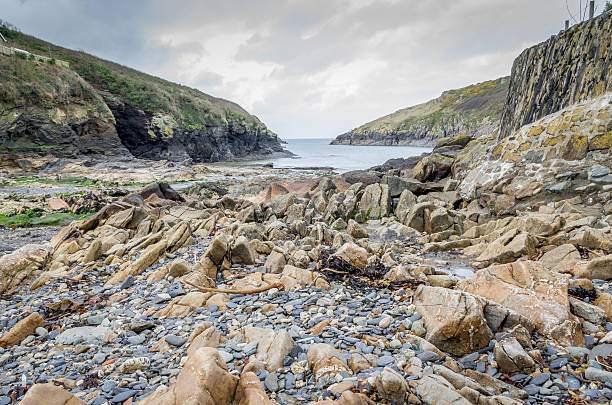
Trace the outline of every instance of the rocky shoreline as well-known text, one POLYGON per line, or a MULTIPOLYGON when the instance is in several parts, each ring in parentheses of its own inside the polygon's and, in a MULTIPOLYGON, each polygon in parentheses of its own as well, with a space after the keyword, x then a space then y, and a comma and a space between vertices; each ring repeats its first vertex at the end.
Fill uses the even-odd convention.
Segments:
POLYGON ((238 197, 213 195, 205 186, 179 194, 162 182, 113 200, 92 217, 63 228, 48 244, 26 246, 0 258, 3 291, 0 350, 1 403, 33 404, 42 397, 99 405, 108 403, 181 404, 190 396, 206 403, 272 404, 321 403, 339 404, 404 403, 506 404, 587 401, 604 403, 612 399, 612 374, 609 361, 612 347, 612 287, 604 280, 612 278, 610 226, 592 207, 575 198, 544 204, 534 210, 496 219, 462 198, 452 181, 438 184, 387 178, 383 182, 357 183, 354 175, 267 182, 265 188, 238 197))

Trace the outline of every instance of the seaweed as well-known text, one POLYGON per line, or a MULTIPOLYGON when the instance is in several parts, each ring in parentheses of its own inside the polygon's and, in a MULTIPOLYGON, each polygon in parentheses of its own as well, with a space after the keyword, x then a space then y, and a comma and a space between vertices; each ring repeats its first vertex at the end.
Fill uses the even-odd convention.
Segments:
POLYGON ((398 282, 391 282, 384 279, 385 275, 390 269, 382 263, 378 259, 362 268, 351 264, 339 257, 335 256, 333 250, 327 249, 321 251, 319 255, 319 272, 326 276, 327 280, 341 282, 353 288, 358 289, 370 287, 374 287, 394 289, 409 288, 414 288, 421 284, 421 281, 414 279, 398 282))

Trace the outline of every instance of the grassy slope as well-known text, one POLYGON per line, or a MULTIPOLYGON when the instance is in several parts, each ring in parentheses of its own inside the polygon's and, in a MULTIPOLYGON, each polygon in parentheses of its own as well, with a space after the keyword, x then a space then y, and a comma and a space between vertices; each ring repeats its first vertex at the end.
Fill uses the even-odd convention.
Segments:
POLYGON ((434 126, 439 123, 445 118, 458 116, 462 116, 468 125, 475 125, 488 116, 492 122, 499 121, 506 98, 509 81, 508 76, 494 80, 488 81, 458 89, 444 92, 440 97, 422 104, 402 109, 361 126, 350 132, 361 133, 365 131, 374 131, 384 133, 392 131, 409 129, 412 125, 419 124, 434 126))
POLYGON ((164 80, 85 53, 60 47, 25 34, 0 27, 0 31, 6 38, 10 45, 36 54, 70 62, 71 68, 96 89, 109 93, 120 101, 132 105, 152 114, 158 113, 169 114, 177 121, 182 121, 187 130, 200 129, 206 126, 222 126, 231 121, 239 122, 248 127, 265 127, 262 123, 235 103, 208 95, 198 90, 164 80))

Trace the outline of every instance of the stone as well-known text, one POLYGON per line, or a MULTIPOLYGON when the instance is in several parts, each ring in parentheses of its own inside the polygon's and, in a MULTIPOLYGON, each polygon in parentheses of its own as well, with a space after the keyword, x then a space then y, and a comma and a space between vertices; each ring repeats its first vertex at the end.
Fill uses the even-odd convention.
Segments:
POLYGON ((367 238, 368 234, 366 230, 354 220, 353 219, 349 219, 347 230, 347 233, 352 237, 356 239, 367 238))
POLYGON ((65 330, 55 338, 56 344, 63 345, 73 345, 83 343, 95 343, 101 341, 110 330, 109 328, 101 326, 84 326, 82 327, 78 327, 65 330))
POLYGON ((570 304, 572 313, 596 325, 600 325, 604 324, 607 319, 607 315, 605 311, 597 306, 585 302, 580 300, 573 297, 569 297, 570 304))
POLYGON ((226 254, 228 250, 228 240, 226 235, 222 234, 217 234, 213 239, 210 244, 205 253, 205 255, 211 259, 214 264, 219 265, 222 261, 226 254))
POLYGON ((535 253, 536 239, 528 233, 521 233, 516 229, 512 229, 497 239, 490 243, 482 253, 476 260, 481 262, 494 263, 510 263, 524 256, 530 256, 535 253))
POLYGON ((455 389, 459 390, 463 387, 468 387, 484 395, 489 395, 489 392, 480 385, 470 378, 452 370, 449 368, 439 364, 435 364, 431 367, 433 367, 434 373, 441 376, 455 387, 455 389))
POLYGON ((424 232, 429 231, 430 227, 429 217, 431 213, 436 207, 430 202, 420 202, 422 203, 415 204, 405 216, 403 223, 408 226, 420 232, 424 232))
POLYGON ((612 372, 592 367, 588 367, 585 372, 585 379, 590 380, 598 381, 603 383, 612 384, 612 372))
POLYGON ((574 275, 581 278, 596 279, 608 280, 612 278, 612 254, 609 255, 597 257, 591 260, 586 266, 582 266, 578 265, 574 267, 574 275))
POLYGON ((86 251, 82 262, 85 264, 90 263, 98 259, 102 256, 102 244, 101 240, 97 239, 90 244, 90 245, 86 251))
POLYGON ((521 373, 528 374, 535 369, 535 362, 523 348, 519 342, 513 337, 508 337, 496 342, 494 350, 495 357, 499 370, 504 373, 512 375, 520 372, 521 373))
POLYGON ((375 382, 377 391, 384 399, 388 400, 391 404, 400 405, 404 404, 405 399, 408 388, 407 384, 403 377, 395 371, 388 367, 385 367, 381 372, 377 374, 375 382))
POLYGON ((336 257, 338 257, 356 267, 365 268, 366 264, 367 266, 368 255, 367 251, 363 248, 359 246, 354 243, 348 243, 344 244, 335 254, 336 257))
POLYGON ((408 214, 417 201, 416 197, 411 191, 406 189, 401 192, 397 206, 395 210, 395 214, 398 219, 401 223, 405 223, 408 214))
POLYGON ((64 210, 68 210, 71 208, 70 207, 62 198, 58 197, 53 197, 47 201, 47 205, 50 210, 55 211, 64 210))
POLYGON ((38 405, 42 404, 53 405, 86 405, 86 402, 78 398, 66 390, 52 383, 39 384, 35 384, 29 388, 26 394, 19 403, 21 405, 38 405))
POLYGON ((602 309, 606 312, 607 318, 608 321, 612 321, 612 294, 601 292, 598 296, 594 302, 595 305, 602 309))
POLYGON ((27 337, 35 333, 36 329, 44 324, 44 319, 39 313, 34 312, 18 322, 5 334, 0 339, 0 347, 5 349, 19 343, 27 337))
POLYGON ((539 260, 541 262, 549 269, 556 272, 566 272, 572 269, 576 263, 578 263, 581 259, 580 254, 576 248, 571 244, 563 244, 545 253, 539 260))
POLYGON ((216 349, 207 347, 199 349, 189 356, 177 378, 175 383, 167 389, 160 392, 155 392, 137 403, 141 405, 181 405, 188 404, 211 405, 231 405, 236 389, 237 379, 228 372, 225 364, 216 349))
POLYGON ((425 338, 441 350, 457 356, 463 356, 487 346, 493 335, 488 326, 484 315, 483 304, 474 296, 463 292, 439 287, 432 287, 420 285, 417 289, 414 296, 414 304, 418 313, 422 315, 427 331, 425 338))
POLYGON ((243 236, 239 236, 234 242, 231 252, 231 259, 232 263, 237 264, 250 265, 255 263, 256 253, 251 246, 247 238, 243 236))
POLYGON ((389 215, 391 208, 391 198, 389 192, 389 185, 376 183, 375 184, 371 184, 366 187, 359 203, 359 211, 360 219, 363 221, 370 219, 380 219, 389 215))
POLYGON ((289 354, 295 343, 286 330, 282 329, 277 331, 271 329, 246 326, 242 331, 245 342, 257 342, 257 351, 255 355, 256 359, 265 363, 267 371, 274 372, 283 366, 284 358, 289 354))
POLYGON ((5 294, 10 292, 31 276, 33 272, 41 268, 46 262, 53 248, 52 244, 29 244, 21 247, 10 253, 0 257, 0 293, 5 294))
POLYGON ((189 263, 185 259, 180 258, 173 260, 170 264, 168 268, 168 275, 175 277, 179 277, 192 270, 191 269, 189 263))
POLYGON ((268 257, 265 262, 264 267, 269 270, 270 273, 277 274, 282 272, 286 264, 286 259, 284 254, 278 251, 273 250, 268 257))
POLYGON ((236 389, 236 392, 233 404, 238 405, 273 405, 273 403, 268 397, 256 374, 252 372, 245 372, 241 376, 236 389))
POLYGON ((119 372, 125 374, 130 374, 135 372, 139 370, 145 370, 150 367, 151 361, 148 357, 134 357, 129 359, 128 359, 122 363, 119 369, 119 372))
POLYGON ((321 343, 315 343, 310 346, 307 353, 307 359, 317 384, 325 377, 333 380, 335 376, 340 375, 344 372, 349 373, 350 376, 351 371, 348 366, 345 357, 337 350, 329 344, 321 343))
POLYGON ((442 377, 438 375, 428 375, 418 380, 410 382, 410 386, 414 386, 416 394, 420 397, 425 404, 456 405, 472 405, 469 401, 460 395, 451 384, 442 377))
POLYGON ((532 261, 521 261, 513 263, 493 266, 478 271, 473 278, 461 280, 457 285, 456 289, 484 297, 516 312, 533 322, 537 331, 542 335, 551 337, 564 345, 579 346, 584 345, 584 339, 578 319, 571 314, 567 292, 568 286, 568 280, 567 276, 552 272, 541 263, 532 261))

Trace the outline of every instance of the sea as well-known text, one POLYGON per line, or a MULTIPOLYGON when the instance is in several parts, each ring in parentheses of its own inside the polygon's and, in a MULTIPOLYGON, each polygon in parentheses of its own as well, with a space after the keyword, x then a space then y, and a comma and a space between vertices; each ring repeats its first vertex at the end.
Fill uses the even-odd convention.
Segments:
POLYGON ((331 167, 338 173, 342 173, 354 170, 360 170, 379 165, 390 159, 417 156, 425 152, 431 152, 433 148, 423 147, 399 146, 364 146, 342 145, 329 145, 333 138, 313 138, 309 139, 284 139, 287 143, 284 147, 295 155, 294 157, 269 158, 256 163, 271 163, 278 168, 298 168, 331 167))

